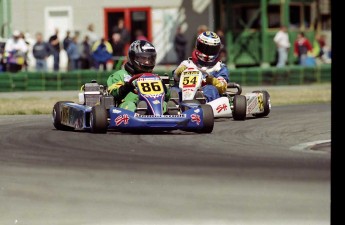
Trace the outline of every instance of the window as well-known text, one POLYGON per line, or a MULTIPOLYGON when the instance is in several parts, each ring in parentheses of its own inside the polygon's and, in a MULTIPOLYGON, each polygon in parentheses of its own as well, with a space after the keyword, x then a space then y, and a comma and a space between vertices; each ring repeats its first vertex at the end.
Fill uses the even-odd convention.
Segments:
POLYGON ((267 10, 268 18, 268 27, 271 28, 279 28, 281 24, 280 22, 281 14, 280 6, 278 5, 269 5, 267 10))
POLYGON ((299 4, 297 5, 291 5, 290 8, 290 28, 295 29, 310 29, 312 24, 311 11, 311 5, 309 4, 307 5, 299 4))

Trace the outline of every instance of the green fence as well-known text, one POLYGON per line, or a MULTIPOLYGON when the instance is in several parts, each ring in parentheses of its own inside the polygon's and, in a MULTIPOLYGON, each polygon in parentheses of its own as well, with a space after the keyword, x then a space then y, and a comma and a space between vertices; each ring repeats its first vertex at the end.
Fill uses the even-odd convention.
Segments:
MULTIPOLYGON (((79 70, 81 71, 65 72, 49 72, 45 73, 31 72, 7 73, 0 73, 0 92, 27 91, 38 91, 61 90, 78 90, 85 83, 94 80, 101 84, 105 84, 108 77, 112 72, 97 71, 89 70, 79 70)), ((282 68, 275 68, 277 67, 263 68, 252 67, 246 68, 239 68, 230 70, 230 79, 232 82, 236 82, 244 86, 278 85, 298 85, 314 83, 320 83, 331 82, 331 65, 319 65, 321 66, 313 67, 289 66, 282 68)), ((153 71, 160 75, 168 74, 171 77, 171 71, 153 71)))

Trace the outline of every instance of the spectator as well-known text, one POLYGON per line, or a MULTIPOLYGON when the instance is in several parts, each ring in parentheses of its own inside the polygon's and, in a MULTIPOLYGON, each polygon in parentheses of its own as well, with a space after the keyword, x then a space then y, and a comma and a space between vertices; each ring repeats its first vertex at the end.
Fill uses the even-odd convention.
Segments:
POLYGON ((200 25, 199 27, 198 25, 197 31, 197 35, 195 36, 198 36, 202 33, 208 31, 208 27, 205 25, 200 25))
POLYGON ((147 37, 146 37, 141 29, 137 29, 135 32, 136 40, 141 40, 148 41, 147 37))
POLYGON ((55 30, 55 32, 49 39, 49 44, 50 44, 52 48, 53 60, 54 61, 53 66, 53 70, 55 71, 59 71, 60 57, 60 49, 61 51, 59 36, 58 38, 59 31, 57 27, 55 30))
MULTIPOLYGON (((22 38, 27 46, 27 50, 24 54, 24 62, 23 67, 26 72, 28 69, 29 62, 28 62, 29 60, 28 53, 31 46, 30 47, 30 43, 27 39, 25 34, 23 33, 25 32, 20 32, 20 38, 22 38)), ((29 35, 28 32, 27 35, 29 35)))
POLYGON ((300 32, 297 36, 297 38, 294 43, 294 54, 298 59, 298 63, 301 65, 306 65, 306 61, 308 57, 308 54, 312 54, 312 46, 310 42, 305 36, 303 32, 300 32))
POLYGON ((318 35, 317 35, 315 39, 313 47, 313 52, 315 48, 315 45, 318 51, 314 52, 314 55, 319 58, 322 62, 327 63, 331 63, 330 53, 331 49, 330 48, 327 44, 326 40, 326 36, 324 34, 318 35))
MULTIPOLYGON (((71 33, 68 29, 66 32, 66 35, 64 39, 63 40, 63 48, 66 52, 67 54, 67 49, 69 45, 72 41, 72 37, 70 35, 71 33)), ((68 58, 67 65, 67 70, 70 70, 71 68, 70 62, 69 58, 68 58)), ((69 57, 68 53, 67 56, 67 57, 69 57)))
POLYGON ((12 38, 10 38, 6 41, 5 46, 5 54, 7 57, 7 71, 12 72, 16 72, 20 71, 23 67, 25 59, 25 56, 28 50, 28 47, 23 38, 21 38, 20 33, 17 29, 13 33, 12 38))
POLYGON ((121 39, 121 35, 118 33, 114 33, 112 36, 111 43, 113 51, 113 61, 114 59, 113 69, 117 70, 120 69, 121 65, 122 65, 124 60, 123 59, 125 56, 124 50, 125 46, 123 41, 121 39))
POLYGON ((119 33, 121 35, 121 39, 124 43, 125 45, 129 44, 130 40, 130 35, 128 31, 124 26, 124 22, 123 18, 120 18, 118 21, 117 25, 113 27, 112 31, 112 35, 114 33, 119 33))
POLYGON ((64 39, 63 40, 63 48, 66 52, 67 50, 67 49, 70 43, 73 41, 71 35, 70 37, 71 32, 68 30, 67 32, 66 30, 66 35, 64 39))
POLYGON ((185 36, 183 31, 182 30, 181 26, 179 26, 176 31, 176 34, 174 40, 174 47, 177 57, 177 64, 180 64, 184 59, 185 61, 186 54, 186 50, 187 40, 185 36))
POLYGON ((79 69, 79 64, 80 54, 78 46, 78 36, 74 36, 72 39, 72 42, 70 42, 67 48, 67 53, 69 61, 70 69, 71 70, 75 70, 79 69))
POLYGON ((91 46, 97 41, 100 39, 98 35, 94 30, 94 26, 93 24, 89 24, 87 28, 86 34, 84 35, 88 36, 90 43, 91 46))
POLYGON ((93 60, 92 62, 91 50, 91 46, 89 42, 89 37, 86 35, 84 38, 83 42, 80 45, 80 58, 81 66, 80 64, 81 69, 89 69, 93 66, 92 65, 93 60))
POLYGON ((92 47, 92 56, 94 61, 95 67, 97 70, 101 69, 102 66, 105 72, 107 69, 107 64, 112 58, 112 54, 113 52, 111 44, 103 38, 100 40, 95 42, 93 46, 92 47))
POLYGON ((275 34, 274 39, 273 39, 277 47, 278 59, 276 66, 278 67, 282 67, 286 66, 288 58, 288 53, 290 46, 289 35, 288 37, 287 29, 285 26, 281 26, 280 30, 275 34))
POLYGON ((216 32, 219 37, 221 41, 221 46, 219 58, 223 63, 227 64, 227 53, 226 44, 226 40, 223 30, 219 29, 216 32))
POLYGON ((47 71, 47 59, 50 55, 51 53, 51 49, 48 43, 43 40, 43 38, 42 33, 38 32, 37 34, 36 32, 36 42, 33 47, 33 55, 36 61, 36 71, 45 72, 47 71))
POLYGON ((5 42, 0 42, 0 73, 3 72, 7 71, 6 70, 5 55, 5 42))

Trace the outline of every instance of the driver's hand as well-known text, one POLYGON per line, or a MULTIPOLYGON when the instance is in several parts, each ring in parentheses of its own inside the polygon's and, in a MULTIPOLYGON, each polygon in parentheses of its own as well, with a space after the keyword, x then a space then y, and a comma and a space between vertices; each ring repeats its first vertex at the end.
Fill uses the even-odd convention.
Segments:
POLYGON ((133 91, 135 88, 135 87, 132 83, 126 82, 125 82, 124 86, 123 84, 125 90, 129 92, 133 91))
POLYGON ((213 80, 214 76, 209 74, 206 76, 206 83, 208 84, 212 84, 213 82, 213 80))
POLYGON ((174 74, 178 76, 179 77, 183 71, 187 69, 187 66, 183 65, 180 65, 179 68, 178 66, 174 72, 174 74))

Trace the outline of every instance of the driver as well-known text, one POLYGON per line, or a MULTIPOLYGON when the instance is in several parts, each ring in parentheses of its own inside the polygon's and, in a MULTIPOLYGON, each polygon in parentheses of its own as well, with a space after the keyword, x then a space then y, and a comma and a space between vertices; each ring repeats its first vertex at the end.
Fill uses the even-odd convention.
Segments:
MULTIPOLYGON (((139 111, 135 109, 147 110, 147 105, 145 101, 140 101, 137 106, 138 99, 139 100, 138 96, 135 92, 135 86, 131 83, 127 82, 131 79, 132 75, 143 73, 152 73, 156 63, 156 50, 154 46, 149 42, 144 40, 135 40, 129 47, 127 59, 129 60, 125 64, 123 69, 117 71, 109 76, 107 80, 107 84, 109 93, 114 96, 114 100, 118 103, 119 107, 132 111, 139 111)), ((165 99, 169 99, 169 95, 170 93, 167 88, 163 85, 166 94, 165 99)), ((166 103, 163 104, 164 112, 166 111, 166 103)))
POLYGON ((207 31, 200 34, 196 39, 195 48, 192 53, 192 57, 190 57, 186 60, 182 61, 178 67, 173 71, 173 74, 175 82, 175 87, 173 87, 178 93, 182 92, 178 89, 177 89, 181 73, 186 69, 191 67, 198 68, 203 73, 206 78, 202 88, 204 95, 206 98, 206 102, 212 101, 218 98, 226 92, 227 86, 227 82, 229 82, 229 71, 224 63, 221 62, 219 58, 222 45, 220 38, 215 32, 207 31))

